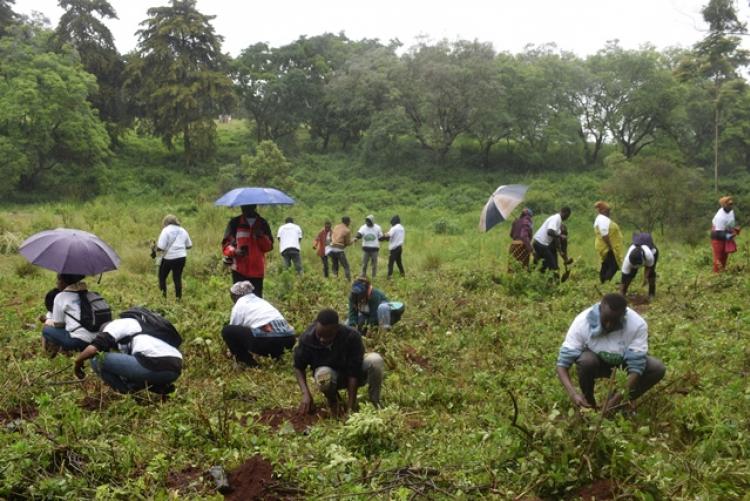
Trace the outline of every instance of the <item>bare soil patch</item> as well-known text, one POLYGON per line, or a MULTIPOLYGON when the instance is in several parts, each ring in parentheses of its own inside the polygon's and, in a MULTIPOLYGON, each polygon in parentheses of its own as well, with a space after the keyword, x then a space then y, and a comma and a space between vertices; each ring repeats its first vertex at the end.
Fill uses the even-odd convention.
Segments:
POLYGON ((285 486, 273 479, 273 467, 269 462, 259 455, 255 455, 248 459, 244 463, 228 474, 231 491, 224 496, 226 501, 271 500, 282 500, 303 499, 303 492, 295 487, 285 486))
POLYGON ((315 424, 322 419, 329 417, 328 409, 318 408, 314 414, 308 414, 302 415, 298 413, 296 408, 270 408, 262 411, 258 421, 267 425, 276 430, 286 422, 290 423, 296 432, 302 432, 315 424))
POLYGON ((428 369, 431 367, 430 360, 426 357, 419 354, 414 347, 407 345, 403 347, 403 355, 406 361, 413 364, 417 365, 424 369, 428 369))
POLYGON ((593 501, 610 500, 615 499, 615 492, 616 484, 611 480, 605 479, 601 479, 579 489, 576 493, 577 498, 587 501, 593 501))
POLYGON ((172 471, 167 474, 166 485, 169 489, 174 489, 183 492, 205 492, 204 473, 202 469, 194 466, 189 466, 178 471, 172 471))
POLYGON ((16 420, 33 420, 38 414, 38 410, 35 404, 27 402, 16 406, 2 410, 0 410, 0 424, 4 425, 16 420))

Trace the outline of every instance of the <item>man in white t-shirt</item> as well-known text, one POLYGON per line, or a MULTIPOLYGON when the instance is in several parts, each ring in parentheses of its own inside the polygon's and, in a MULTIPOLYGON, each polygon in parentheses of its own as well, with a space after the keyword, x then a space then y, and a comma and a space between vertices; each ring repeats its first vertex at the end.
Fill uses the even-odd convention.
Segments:
POLYGON ((655 270, 658 259, 658 250, 655 245, 652 237, 650 233, 634 233, 632 245, 628 249, 624 258, 621 270, 621 277, 620 292, 624 295, 627 293, 629 286, 635 277, 639 268, 643 266, 646 280, 648 281, 648 293, 649 299, 653 299, 655 295, 656 279, 656 272, 655 270))
POLYGON ((383 237, 383 233, 381 227, 374 223, 374 215, 368 215, 365 219, 365 224, 360 227, 354 238, 354 242, 360 239, 362 240, 363 259, 362 270, 361 275, 366 276, 367 272, 368 262, 372 262, 372 277, 375 278, 377 271, 377 261, 380 245, 379 241, 383 237))
POLYGON ((568 207, 563 207, 560 212, 549 217, 544 222, 534 235, 533 240, 533 247, 535 255, 535 263, 541 259, 542 263, 541 272, 548 270, 555 270, 555 274, 559 268, 557 256, 558 250, 566 263, 570 262, 566 254, 567 242, 562 242, 567 239, 567 235, 563 231, 563 221, 567 220, 571 214, 571 209, 568 207))
POLYGON ((387 273, 387 278, 390 279, 393 273, 394 262, 397 265, 401 276, 405 276, 404 268, 402 262, 402 253, 405 236, 405 230, 400 221, 399 215, 395 215, 390 219, 391 227, 381 239, 389 241, 389 257, 387 273))
MULTIPOLYGON (((627 307, 627 299, 620 294, 606 294, 600 302, 585 310, 574 319, 560 348, 556 365, 558 377, 573 403, 579 407, 597 407, 594 392, 595 378, 609 378, 614 370, 619 367, 628 370, 627 385, 631 407, 633 401, 648 390, 663 378, 666 370, 664 364, 658 359, 648 355, 648 326, 644 319, 636 312, 627 307), (574 363, 577 367, 578 377, 581 393, 577 392, 570 379, 569 369, 574 363)), ((622 393, 616 392, 609 396, 604 410, 612 411, 621 406, 622 393)))
POLYGON ((289 268, 293 261, 295 269, 298 274, 302 274, 302 266, 300 252, 300 243, 303 237, 302 230, 297 224, 295 224, 292 217, 287 217, 284 225, 280 226, 277 232, 277 237, 279 241, 280 252, 284 260, 284 267, 289 268))

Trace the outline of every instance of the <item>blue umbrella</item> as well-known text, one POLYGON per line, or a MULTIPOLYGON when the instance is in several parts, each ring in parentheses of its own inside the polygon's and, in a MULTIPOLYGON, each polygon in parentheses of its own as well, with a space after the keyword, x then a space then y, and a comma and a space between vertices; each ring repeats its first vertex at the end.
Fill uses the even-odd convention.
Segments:
POLYGON ((243 187, 231 190, 216 200, 215 205, 234 207, 244 205, 290 205, 296 203, 293 199, 281 191, 274 188, 250 187, 243 187))
POLYGON ((523 200, 528 187, 525 185, 502 185, 495 190, 483 208, 480 218, 480 230, 486 232, 498 223, 507 220, 514 208, 518 206, 523 200))
POLYGON ((76 229, 58 228, 37 233, 26 239, 19 248, 19 252, 33 264, 61 273, 84 275, 93 275, 116 269, 120 262, 120 258, 111 247, 92 233, 76 229))

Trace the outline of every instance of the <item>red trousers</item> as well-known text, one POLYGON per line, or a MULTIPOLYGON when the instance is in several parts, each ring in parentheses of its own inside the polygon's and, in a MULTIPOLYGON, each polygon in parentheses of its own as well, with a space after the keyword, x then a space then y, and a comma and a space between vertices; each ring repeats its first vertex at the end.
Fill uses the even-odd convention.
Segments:
POLYGON ((729 254, 725 251, 726 240, 720 240, 712 239, 711 242, 713 254, 713 271, 716 273, 723 271, 726 265, 727 259, 729 254))

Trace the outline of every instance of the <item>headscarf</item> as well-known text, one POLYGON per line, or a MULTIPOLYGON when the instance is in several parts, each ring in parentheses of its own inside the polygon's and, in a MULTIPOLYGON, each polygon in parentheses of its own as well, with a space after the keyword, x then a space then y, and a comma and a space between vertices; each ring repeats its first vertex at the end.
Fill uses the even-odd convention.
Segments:
POLYGON ((533 211, 529 208, 527 207, 522 210, 521 215, 522 217, 526 216, 529 217, 533 216, 533 211))
POLYGON ((230 293, 235 296, 240 297, 247 295, 254 292, 254 288, 253 284, 249 281, 240 281, 242 282, 237 282, 230 287, 230 293))
POLYGON ((176 216, 171 214, 169 214, 164 217, 162 223, 164 228, 165 227, 169 225, 175 225, 179 226, 180 222, 176 216))
POLYGON ((719 202, 722 207, 730 203, 733 203, 733 198, 730 196, 724 196, 719 199, 719 202))

